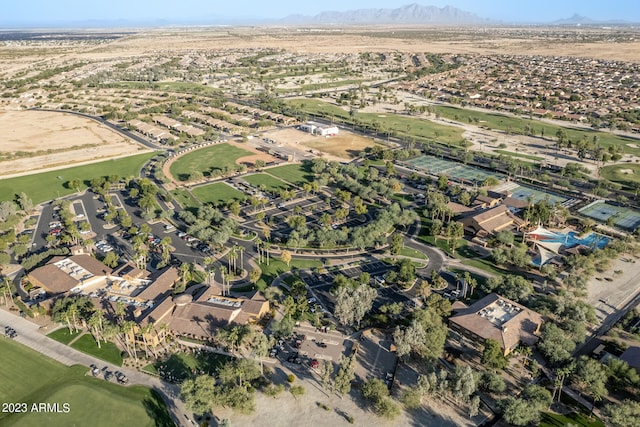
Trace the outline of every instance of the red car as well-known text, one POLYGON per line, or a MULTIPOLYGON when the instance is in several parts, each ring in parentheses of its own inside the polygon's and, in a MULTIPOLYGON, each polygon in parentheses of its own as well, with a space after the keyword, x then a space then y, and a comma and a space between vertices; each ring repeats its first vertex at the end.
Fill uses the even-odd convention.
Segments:
POLYGON ((318 360, 314 360, 316 359, 312 360, 310 366, 312 367, 310 368, 317 369, 319 367, 319 363, 318 360))

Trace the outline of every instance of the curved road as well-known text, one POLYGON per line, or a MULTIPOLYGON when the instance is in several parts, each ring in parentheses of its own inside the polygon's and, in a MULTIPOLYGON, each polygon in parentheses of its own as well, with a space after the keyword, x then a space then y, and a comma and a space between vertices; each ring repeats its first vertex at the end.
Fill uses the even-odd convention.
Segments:
POLYGON ((39 331, 39 326, 27 320, 1 309, 0 314, 0 326, 8 325, 14 328, 19 335, 14 340, 24 345, 67 366, 79 364, 87 367, 91 364, 98 366, 107 366, 112 372, 118 370, 124 373, 129 379, 129 383, 146 386, 158 392, 162 397, 176 425, 181 426, 192 425, 186 422, 188 412, 179 396, 179 387, 133 369, 117 366, 81 352, 47 337, 39 331))

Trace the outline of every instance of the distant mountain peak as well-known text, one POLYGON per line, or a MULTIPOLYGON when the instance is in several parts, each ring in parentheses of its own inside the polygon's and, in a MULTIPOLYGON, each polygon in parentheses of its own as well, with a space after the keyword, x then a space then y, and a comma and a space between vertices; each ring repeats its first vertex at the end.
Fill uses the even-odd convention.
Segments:
POLYGON ((447 6, 440 8, 435 6, 421 5, 417 3, 412 3, 395 9, 375 8, 340 11, 326 11, 314 16, 294 15, 286 17, 281 21, 286 23, 321 24, 444 24, 473 24, 487 22, 489 21, 474 14, 451 6, 447 6))
POLYGON ((561 19, 553 22, 553 24, 557 24, 561 25, 566 24, 590 24, 595 22, 590 18, 582 15, 575 13, 570 17, 565 19, 561 19))

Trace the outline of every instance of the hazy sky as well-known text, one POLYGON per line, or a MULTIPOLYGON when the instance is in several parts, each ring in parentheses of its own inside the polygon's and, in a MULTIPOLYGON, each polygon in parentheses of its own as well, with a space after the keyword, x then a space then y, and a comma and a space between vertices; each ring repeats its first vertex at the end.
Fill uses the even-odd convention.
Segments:
MULTIPOLYGON (((0 13, 0 23, 47 23, 98 20, 150 21, 160 19, 171 21, 225 18, 278 18, 293 14, 311 15, 328 10, 345 10, 363 8, 394 8, 415 2, 411 0, 338 0, 311 1, 299 0, 233 0, 229 1, 213 0, 4 0, 0 13)), ((640 22, 640 1, 635 0, 443 0, 423 0, 416 3, 441 7, 449 5, 472 12, 484 18, 513 22, 544 22, 568 17, 576 13, 597 20, 623 19, 629 21, 640 22)))

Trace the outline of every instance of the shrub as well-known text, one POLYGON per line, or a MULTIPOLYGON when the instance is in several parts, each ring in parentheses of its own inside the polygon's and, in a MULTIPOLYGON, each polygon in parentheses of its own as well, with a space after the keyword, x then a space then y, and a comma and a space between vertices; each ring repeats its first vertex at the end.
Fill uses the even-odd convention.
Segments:
POLYGON ((296 379, 295 375, 294 374, 290 374, 287 376, 287 380, 289 383, 293 383, 296 379))

